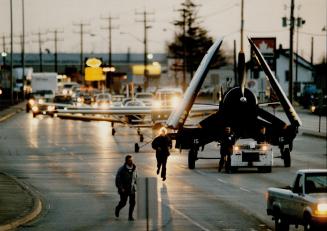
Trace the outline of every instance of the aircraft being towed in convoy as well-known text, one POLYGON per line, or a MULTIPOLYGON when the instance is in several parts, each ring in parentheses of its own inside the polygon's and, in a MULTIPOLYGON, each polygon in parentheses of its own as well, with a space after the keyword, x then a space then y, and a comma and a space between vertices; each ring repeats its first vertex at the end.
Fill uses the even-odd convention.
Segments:
POLYGON ((198 154, 199 149, 209 143, 214 142, 221 142, 225 126, 230 127, 235 134, 237 139, 250 138, 256 140, 260 127, 265 126, 267 138, 271 144, 279 147, 285 167, 290 167, 291 163, 290 153, 293 147, 293 141, 298 131, 301 121, 279 84, 260 52, 249 37, 250 44, 261 67, 269 80, 271 87, 275 92, 291 124, 287 124, 283 121, 265 110, 258 104, 256 96, 249 89, 245 87, 246 82, 245 73, 245 57, 243 52, 240 52, 238 69, 240 85, 232 88, 225 93, 220 101, 219 108, 216 112, 199 122, 198 127, 194 128, 188 128, 183 125, 187 118, 191 108, 207 74, 211 64, 223 41, 221 40, 216 41, 208 51, 201 62, 184 95, 183 100, 178 108, 173 111, 167 121, 166 126, 178 132, 169 133, 171 137, 176 140, 176 148, 189 150, 188 159, 189 169, 195 168, 195 161, 199 159, 198 154))

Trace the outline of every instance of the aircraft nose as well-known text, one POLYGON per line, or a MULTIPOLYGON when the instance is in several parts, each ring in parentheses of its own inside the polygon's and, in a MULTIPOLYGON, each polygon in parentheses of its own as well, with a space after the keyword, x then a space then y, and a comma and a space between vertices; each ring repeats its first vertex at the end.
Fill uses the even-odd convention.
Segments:
POLYGON ((240 98, 240 102, 245 103, 247 102, 246 96, 245 98, 244 96, 240 98))

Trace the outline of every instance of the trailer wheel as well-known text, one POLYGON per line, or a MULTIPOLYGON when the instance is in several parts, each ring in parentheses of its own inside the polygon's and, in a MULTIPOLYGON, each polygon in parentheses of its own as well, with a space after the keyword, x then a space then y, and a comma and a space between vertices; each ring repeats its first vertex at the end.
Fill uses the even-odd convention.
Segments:
POLYGON ((303 227, 304 225, 304 231, 308 231, 317 230, 313 223, 312 224, 311 216, 309 214, 305 214, 304 217, 304 222, 303 227))
POLYGON ((190 148, 188 155, 188 165, 189 169, 193 169, 195 168, 196 154, 197 154, 195 150, 191 149, 190 148))
POLYGON ((283 152, 283 155, 282 156, 284 160, 284 167, 290 167, 291 165, 290 149, 289 148, 285 148, 283 152))

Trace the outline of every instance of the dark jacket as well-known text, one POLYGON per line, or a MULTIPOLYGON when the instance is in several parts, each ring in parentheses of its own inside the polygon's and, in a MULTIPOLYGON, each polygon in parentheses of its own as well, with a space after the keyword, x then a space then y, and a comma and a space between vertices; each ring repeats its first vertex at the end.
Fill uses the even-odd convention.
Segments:
POLYGON ((233 145, 235 144, 236 138, 235 140, 235 135, 232 133, 228 135, 224 135, 221 141, 221 146, 220 153, 224 155, 231 155, 233 152, 233 145))
POLYGON ((172 149, 172 142, 169 136, 165 135, 166 136, 157 136, 152 142, 152 148, 156 150, 156 154, 164 155, 168 156, 170 155, 169 150, 171 147, 172 149))
POLYGON ((131 170, 127 168, 126 164, 125 164, 119 168, 116 175, 115 183, 119 193, 123 192, 122 191, 123 188, 125 192, 130 193, 134 193, 136 192, 136 188, 137 174, 136 167, 133 163, 133 167, 131 170))

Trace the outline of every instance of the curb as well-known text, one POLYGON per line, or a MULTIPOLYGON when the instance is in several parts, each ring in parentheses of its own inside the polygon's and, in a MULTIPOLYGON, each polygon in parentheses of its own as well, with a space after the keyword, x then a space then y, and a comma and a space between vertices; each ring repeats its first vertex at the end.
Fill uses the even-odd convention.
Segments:
POLYGON ((0 116, 0 123, 5 121, 6 120, 10 118, 16 114, 24 110, 22 108, 18 108, 14 111, 10 112, 9 113, 2 116, 0 116))
POLYGON ((308 136, 322 139, 326 139, 327 138, 326 134, 320 133, 315 133, 304 131, 302 133, 303 136, 308 136))
POLYGON ((2 225, 0 225, 0 231, 3 231, 12 230, 36 218, 41 213, 42 209, 42 204, 41 199, 37 196, 35 192, 34 192, 26 185, 21 182, 20 182, 15 178, 5 173, 2 174, 6 175, 9 178, 16 182, 21 188, 25 191, 33 198, 33 202, 34 204, 32 209, 29 213, 24 216, 20 218, 18 218, 6 224, 2 225))

